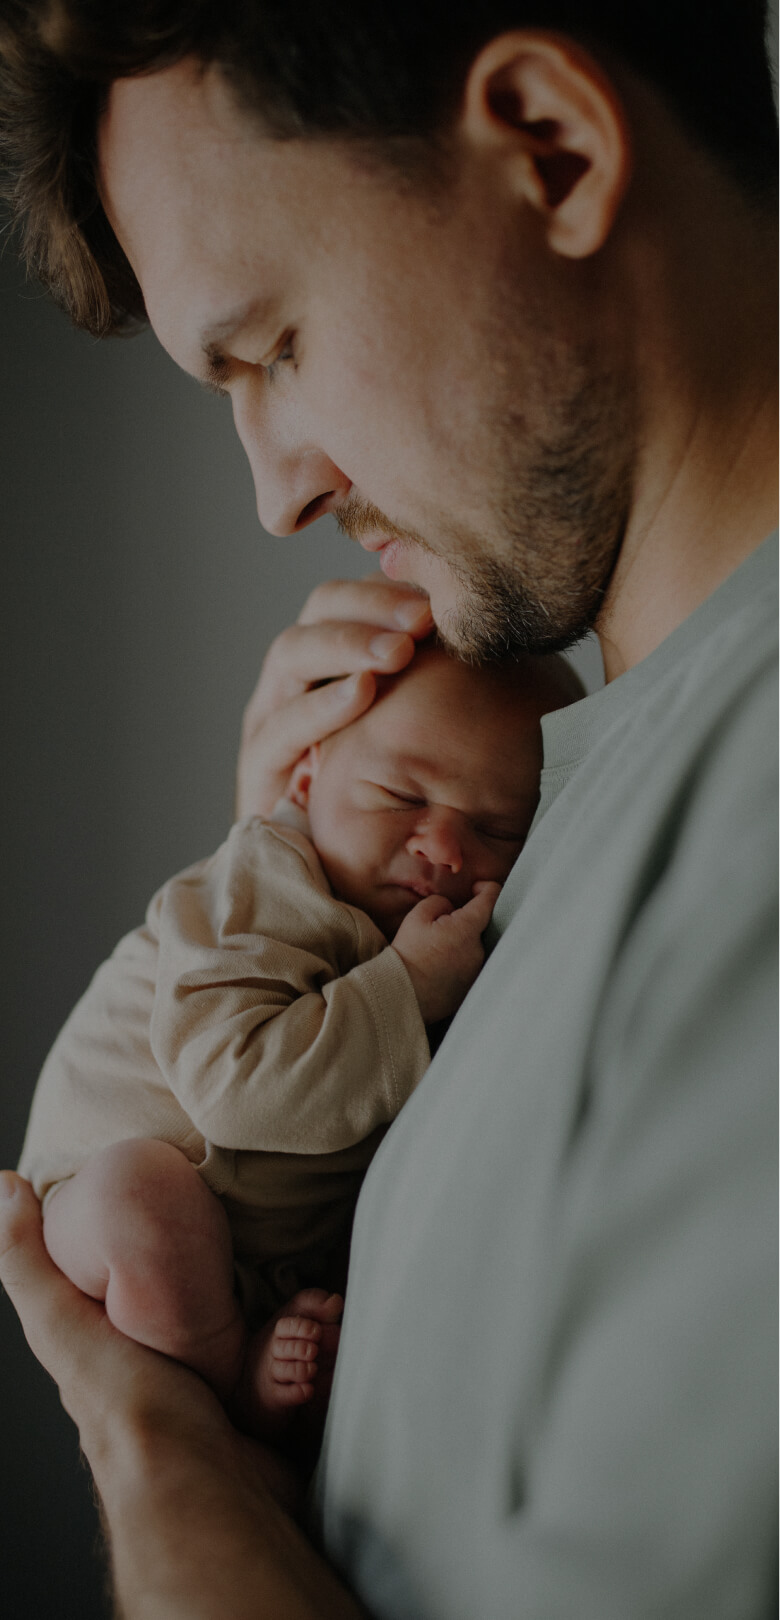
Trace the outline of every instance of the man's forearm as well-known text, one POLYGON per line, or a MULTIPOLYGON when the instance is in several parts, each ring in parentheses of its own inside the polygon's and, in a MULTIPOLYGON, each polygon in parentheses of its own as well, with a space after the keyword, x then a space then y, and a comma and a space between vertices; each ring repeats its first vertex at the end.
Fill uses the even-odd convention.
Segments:
POLYGON ((292 1477, 278 1457, 235 1431, 211 1390, 186 1368, 127 1339, 112 1327, 101 1305, 82 1294, 56 1269, 43 1244, 39 1207, 29 1186, 15 1175, 0 1174, 0 1279, 17 1309, 31 1348, 59 1385, 63 1404, 76 1424, 100 1496, 111 1549, 117 1601, 122 1620, 360 1620, 362 1611, 298 1528, 287 1508, 295 1498, 292 1477))
POLYGON ((314 1550, 266 1484, 254 1448, 242 1455, 239 1441, 230 1471, 225 1470, 226 1457, 204 1437, 203 1449, 182 1448, 180 1436, 159 1430, 144 1437, 116 1437, 95 1469, 110 1545, 117 1606, 123 1620, 252 1620, 283 1615, 285 1620, 358 1620, 362 1610, 314 1550))

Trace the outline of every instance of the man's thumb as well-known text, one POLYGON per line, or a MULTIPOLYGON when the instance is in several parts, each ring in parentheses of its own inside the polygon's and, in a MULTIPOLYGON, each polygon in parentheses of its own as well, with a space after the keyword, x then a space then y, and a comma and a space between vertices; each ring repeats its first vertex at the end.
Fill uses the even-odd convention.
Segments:
POLYGON ((27 1338, 33 1350, 46 1366, 47 1341, 50 1335, 56 1335, 59 1312, 64 1296, 72 1294, 72 1287, 55 1266, 44 1246, 40 1206, 30 1184, 9 1170, 0 1173, 0 1281, 19 1314, 27 1338))

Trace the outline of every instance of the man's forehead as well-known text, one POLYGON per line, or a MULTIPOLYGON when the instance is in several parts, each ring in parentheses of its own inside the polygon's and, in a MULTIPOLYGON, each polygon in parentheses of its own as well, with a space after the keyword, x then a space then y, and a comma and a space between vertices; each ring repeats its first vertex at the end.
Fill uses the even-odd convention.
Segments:
POLYGON ((150 317, 165 345, 192 370, 202 342, 219 342, 251 313, 262 319, 259 300, 272 295, 266 261, 293 239, 295 215, 303 188, 296 185, 296 165, 284 144, 264 137, 257 123, 237 109, 221 75, 189 59, 174 67, 138 78, 118 80, 112 87, 99 132, 100 191, 106 212, 141 285, 150 317), (185 361, 166 331, 172 315, 178 325, 182 310, 187 310, 188 355, 185 361))
POLYGON ((205 152, 223 148, 235 157, 236 148, 265 142, 260 123, 240 111, 223 75, 214 66, 206 66, 189 56, 173 66, 117 80, 111 85, 100 131, 101 160, 105 139, 109 139, 119 155, 158 151, 173 152, 199 166, 205 152))

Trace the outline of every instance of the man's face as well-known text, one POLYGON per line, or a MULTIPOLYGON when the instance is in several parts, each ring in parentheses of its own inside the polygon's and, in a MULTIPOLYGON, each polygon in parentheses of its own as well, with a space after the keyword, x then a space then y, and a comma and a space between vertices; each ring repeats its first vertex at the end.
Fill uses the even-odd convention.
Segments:
MULTIPOLYGON (((367 912, 390 940, 409 911, 426 895, 441 894, 458 908, 471 898, 477 880, 504 882, 521 850, 537 804, 541 762, 540 695, 498 670, 472 670, 432 648, 419 651, 411 668, 392 681, 363 718, 329 738, 316 752, 308 802, 312 838, 335 894, 367 912)), ((547 703, 562 701, 556 692, 547 703)))
POLYGON ((290 534, 330 510, 348 533, 379 554, 384 572, 428 591, 435 620, 454 651, 481 660, 521 646, 549 648, 576 640, 595 618, 623 535, 634 447, 631 383, 601 322, 596 343, 582 307, 582 273, 550 252, 537 216, 508 199, 484 154, 465 150, 441 194, 421 193, 334 142, 272 141, 235 108, 220 76, 190 63, 114 86, 100 135, 101 175, 107 211, 141 284, 152 325, 165 348, 187 372, 227 390, 254 476, 260 520, 270 533, 290 534))

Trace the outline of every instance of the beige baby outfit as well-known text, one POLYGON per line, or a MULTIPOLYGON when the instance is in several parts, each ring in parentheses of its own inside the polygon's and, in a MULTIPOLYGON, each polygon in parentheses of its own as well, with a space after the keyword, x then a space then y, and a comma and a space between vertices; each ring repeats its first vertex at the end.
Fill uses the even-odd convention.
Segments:
POLYGON ((76 1006, 44 1065, 35 1094, 20 1169, 44 1200, 98 1150, 126 1138, 161 1138, 180 1148, 223 1202, 229 1218, 245 1305, 253 1315, 270 1310, 302 1283, 342 1284, 352 1214, 361 1179, 383 1135, 429 1064, 429 1047, 418 1004, 402 960, 367 915, 334 897, 312 844, 305 815, 285 800, 270 822, 254 816, 237 823, 218 852, 166 883, 149 905, 145 925, 123 939, 76 1006))

